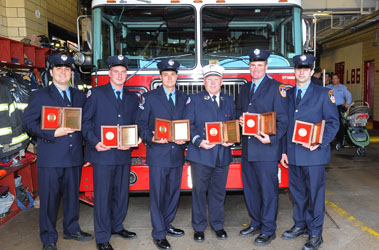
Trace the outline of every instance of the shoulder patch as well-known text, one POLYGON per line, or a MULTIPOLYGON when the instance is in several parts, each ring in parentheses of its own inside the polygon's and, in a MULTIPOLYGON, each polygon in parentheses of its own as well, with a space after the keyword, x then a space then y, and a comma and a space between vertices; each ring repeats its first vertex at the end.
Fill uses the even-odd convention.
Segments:
POLYGON ((281 96, 284 98, 286 97, 286 86, 283 84, 282 83, 279 87, 279 91, 281 96))
POLYGON ((142 95, 139 99, 139 108, 143 110, 144 108, 145 101, 145 97, 143 96, 142 95))
POLYGON ((86 93, 86 98, 89 98, 90 97, 92 93, 91 90, 87 90, 89 91, 86 93))
POLYGON ((329 90, 328 95, 332 103, 335 103, 335 99, 334 92, 333 90, 329 90))
POLYGON ((191 98, 189 96, 186 102, 186 106, 187 105, 191 102, 191 98))

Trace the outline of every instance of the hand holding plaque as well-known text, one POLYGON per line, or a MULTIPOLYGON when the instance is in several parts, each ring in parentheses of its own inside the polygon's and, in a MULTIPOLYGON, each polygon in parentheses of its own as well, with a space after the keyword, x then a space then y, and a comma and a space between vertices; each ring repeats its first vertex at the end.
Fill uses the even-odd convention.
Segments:
POLYGON ((101 126, 101 141, 104 145, 112 148, 125 147, 137 147, 138 145, 138 126, 136 125, 124 125, 120 126, 101 126))
POLYGON ((229 120, 231 121, 217 122, 209 122, 205 123, 206 135, 206 140, 208 140, 210 144, 211 143, 219 144, 226 143, 239 143, 240 141, 240 131, 239 124, 238 120, 229 120))
POLYGON ((243 120, 244 122, 242 128, 242 134, 245 135, 260 135, 260 131, 268 135, 275 135, 276 133, 276 112, 268 112, 266 113, 259 114, 255 113, 243 113, 243 120))
POLYGON ((41 117, 41 130, 55 130, 61 127, 65 127, 75 131, 81 131, 82 112, 82 108, 76 107, 64 107, 46 106, 42 106, 41 117))
POLYGON ((323 135, 325 127, 325 120, 323 120, 314 124, 312 123, 296 120, 295 123, 293 135, 292 140, 293 143, 303 144, 309 146, 320 144, 322 143, 323 135))
POLYGON ((159 118, 155 118, 155 128, 154 137, 156 140, 165 139, 170 142, 179 141, 189 141, 190 139, 190 129, 189 120, 175 120, 173 121, 159 118))

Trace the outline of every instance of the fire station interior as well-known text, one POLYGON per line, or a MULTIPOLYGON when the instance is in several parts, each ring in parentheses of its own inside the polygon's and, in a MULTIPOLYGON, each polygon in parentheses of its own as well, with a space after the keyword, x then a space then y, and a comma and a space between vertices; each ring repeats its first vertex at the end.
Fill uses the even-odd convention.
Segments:
MULTIPOLYGON (((321 82, 326 74, 339 73, 340 81, 352 94, 351 113, 341 115, 355 117, 359 126, 359 114, 368 114, 368 119, 362 129, 368 133, 364 146, 358 142, 350 141, 340 147, 334 141, 331 146, 331 161, 326 167, 325 215, 322 235, 324 242, 322 250, 366 250, 379 249, 379 102, 379 0, 302 0, 302 15, 311 25, 316 39, 305 45, 306 53, 315 53, 317 66, 321 69, 321 82)), ((101 58, 93 62, 98 69, 106 69, 106 55, 120 53, 130 58, 130 67, 134 70, 154 67, 149 64, 155 57, 181 56, 179 60, 183 67, 190 69, 196 65, 195 13, 192 6, 182 5, 172 12, 169 19, 163 19, 167 14, 162 6, 154 8, 134 7, 130 9, 114 8, 104 12, 102 23, 104 29, 101 58), (118 46, 111 45, 109 41, 114 41, 118 46), (144 22, 149 23, 150 27, 143 26, 144 22)), ((254 15, 266 18, 264 22, 247 21, 250 12, 249 8, 234 6, 227 11, 221 8, 204 9, 202 41, 203 62, 222 56, 237 57, 246 54, 249 49, 259 47, 279 56, 295 55, 291 34, 281 35, 290 24, 286 8, 272 8, 260 6, 254 15)), ((251 219, 247 211, 243 190, 228 190, 226 195, 224 228, 228 234, 228 240, 218 240, 208 224, 205 233, 205 242, 200 244, 194 241, 191 221, 192 191, 181 191, 179 204, 173 226, 185 230, 185 237, 169 238, 172 249, 183 250, 271 249, 276 250, 301 249, 307 238, 301 237, 291 240, 284 240, 279 235, 293 226, 293 208, 289 187, 279 189, 276 237, 268 246, 258 247, 253 244, 254 237, 243 238, 239 236, 240 229, 248 227, 251 219)), ((14 202, 7 205, 9 210, 4 210, 2 199, 7 193, 0 197, 0 250, 19 250, 42 249, 39 228, 39 205, 37 175, 38 170, 34 162, 27 165, 14 159, 16 164, 0 158, 0 186, 8 186, 14 193, 14 202), (28 192, 23 192, 24 200, 18 204, 16 190, 19 181, 28 192)), ((114 249, 152 250, 157 249, 152 240, 149 195, 148 191, 130 193, 128 211, 123 226, 138 234, 137 238, 129 240, 113 236, 110 241, 114 249)), ((63 239, 63 210, 60 206, 56 228, 58 233, 57 248, 67 250, 83 250, 96 249, 96 239, 85 242, 63 239)), ((81 230, 94 235, 93 205, 80 201, 80 215, 79 222, 81 230)), ((4 64, 0 55, 0 73, 6 75, 24 72, 22 67, 13 63, 4 64)), ((91 14, 91 0, 78 0, 77 16, 91 14)), ((14 44, 14 50, 31 46, 1 35, 0 40, 0 51, 5 43, 14 44)), ((40 53, 47 53, 41 47, 32 48, 37 58, 40 53)), ((230 88, 235 82, 225 81, 224 89, 230 88)), ((67 30, 62 24, 56 24, 51 16, 52 25, 67 30)), ((74 31, 66 31, 71 40, 75 38, 74 31)), ((178 80, 185 90, 189 89, 184 80, 178 80)), ((27 152, 23 159, 34 156, 27 152)), ((34 65, 36 71, 45 68, 34 65)), ((288 68, 294 65, 290 59, 288 68)), ((235 96, 237 90, 230 90, 235 96)), ((144 5, 150 1, 141 1, 144 5)), ((25 60, 22 54, 19 60, 25 60)), ((4 7, 0 2, 0 10, 4 7)), ((85 75, 87 80, 92 77, 85 75)))

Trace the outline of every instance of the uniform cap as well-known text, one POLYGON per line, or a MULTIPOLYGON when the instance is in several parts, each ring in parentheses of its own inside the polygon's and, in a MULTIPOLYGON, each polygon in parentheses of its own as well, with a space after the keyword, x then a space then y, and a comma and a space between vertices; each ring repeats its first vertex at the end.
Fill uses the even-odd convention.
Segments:
POLYGON ((163 60, 157 64, 158 68, 159 68, 160 72, 165 71, 173 71, 178 72, 178 68, 180 67, 180 63, 176 61, 171 59, 166 59, 168 60, 163 60))
POLYGON ((73 71, 75 68, 75 66, 74 61, 72 57, 64 54, 53 54, 55 55, 51 55, 48 59, 48 61, 50 68, 63 66, 71 68, 73 71))
POLYGON ((255 61, 267 61, 267 60, 270 55, 270 53, 264 50, 256 48, 256 49, 249 50, 248 55, 250 58, 250 62, 255 61))
POLYGON ((217 64, 211 64, 204 66, 202 69, 202 73, 204 77, 211 76, 209 75, 214 75, 222 77, 225 69, 221 66, 217 64))
POLYGON ((304 54, 302 55, 298 55, 293 57, 294 65, 295 63, 295 68, 313 68, 314 66, 315 59, 313 55, 309 54, 304 54))
POLYGON ((124 66, 126 69, 128 65, 128 58, 122 55, 118 55, 116 56, 109 56, 106 61, 107 65, 108 63, 109 68, 111 68, 115 66, 124 66))

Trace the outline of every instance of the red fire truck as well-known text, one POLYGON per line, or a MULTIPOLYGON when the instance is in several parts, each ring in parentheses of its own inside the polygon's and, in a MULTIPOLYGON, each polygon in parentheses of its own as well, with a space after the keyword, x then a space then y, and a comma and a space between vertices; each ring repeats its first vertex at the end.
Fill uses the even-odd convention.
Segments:
MULTIPOLYGON (((309 28, 302 20, 301 0, 106 0, 92 0, 91 30, 87 35, 92 40, 88 44, 91 50, 76 56, 84 64, 92 60, 92 82, 94 87, 108 83, 108 68, 105 61, 108 56, 121 54, 129 58, 128 79, 125 85, 127 89, 140 95, 161 85, 157 63, 162 59, 172 58, 180 62, 181 66, 178 75, 177 88, 188 94, 197 93, 203 89, 201 70, 202 66, 212 63, 217 63, 225 67, 224 82, 221 90, 236 99, 241 85, 252 80, 249 73, 247 51, 253 48, 258 48, 270 51, 268 74, 289 87, 295 84, 292 59, 294 55, 303 53, 303 44, 310 41, 305 34, 303 38, 303 26, 309 28)), ((133 149, 130 177, 130 191, 148 191, 149 187, 148 167, 145 162, 146 158, 145 145, 140 141, 138 148, 133 149)), ((241 145, 233 145, 233 161, 230 165, 227 187, 228 190, 239 190, 243 188, 241 174, 241 145)), ((83 167, 82 178, 80 188, 82 200, 93 204, 92 164, 86 163, 83 167)), ((183 169, 181 190, 190 190, 192 186, 190 166, 187 162, 183 169)), ((281 189, 288 186, 288 171, 279 164, 279 181, 281 189)))

